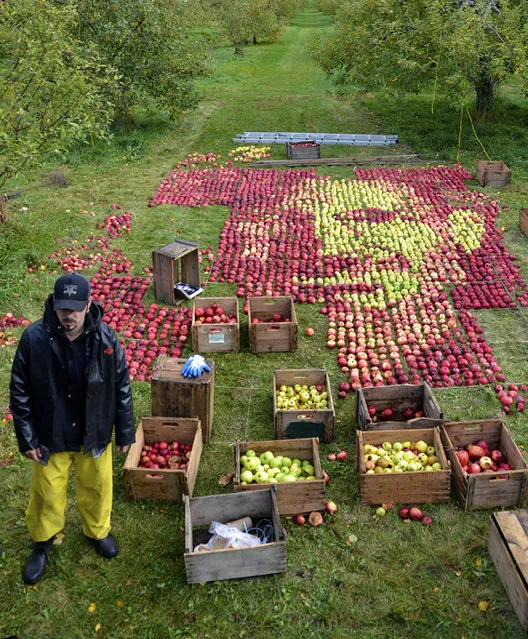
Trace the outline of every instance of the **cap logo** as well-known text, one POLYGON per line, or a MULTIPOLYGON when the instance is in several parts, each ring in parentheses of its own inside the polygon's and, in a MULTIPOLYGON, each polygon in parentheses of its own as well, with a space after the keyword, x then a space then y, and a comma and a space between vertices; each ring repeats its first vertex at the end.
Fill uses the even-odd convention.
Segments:
POLYGON ((74 297, 77 293, 78 286, 74 284, 64 285, 64 294, 70 296, 74 295, 74 297))

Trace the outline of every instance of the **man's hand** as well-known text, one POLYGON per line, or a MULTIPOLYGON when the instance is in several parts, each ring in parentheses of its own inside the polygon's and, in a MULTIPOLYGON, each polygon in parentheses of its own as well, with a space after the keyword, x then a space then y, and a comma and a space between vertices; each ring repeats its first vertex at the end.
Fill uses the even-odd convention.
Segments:
POLYGON ((29 450, 24 452, 23 455, 28 458, 35 462, 39 462, 41 457, 41 452, 40 447, 35 449, 29 450))
POLYGON ((117 446, 117 452, 120 453, 124 454, 127 453, 130 447, 130 445, 125 445, 127 446, 117 446))

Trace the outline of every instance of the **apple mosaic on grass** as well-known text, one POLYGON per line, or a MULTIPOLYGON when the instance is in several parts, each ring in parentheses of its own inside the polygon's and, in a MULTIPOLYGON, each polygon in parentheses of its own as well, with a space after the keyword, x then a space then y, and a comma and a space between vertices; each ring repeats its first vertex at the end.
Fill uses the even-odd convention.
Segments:
POLYGON ((504 389, 505 377, 471 309, 515 308, 528 305, 528 292, 513 255, 503 245, 502 231, 495 225, 500 203, 487 194, 469 190, 463 182, 473 177, 465 168, 440 166, 426 169, 356 169, 355 180, 316 176, 315 170, 286 170, 241 168, 219 163, 219 156, 214 156, 214 168, 175 169, 161 184, 150 203, 194 206, 223 205, 232 207, 220 235, 217 257, 211 268, 209 281, 236 284, 238 297, 291 295, 296 302, 322 305, 320 312, 328 316, 328 348, 336 349, 337 361, 346 379, 339 386, 339 398, 359 387, 428 382, 435 387, 493 384, 505 411, 524 410, 524 399, 514 384, 504 389))
MULTIPOLYGON (((217 256, 211 246, 200 250, 210 282, 236 284, 238 297, 291 295, 298 303, 321 304, 321 312, 328 317, 327 347, 334 350, 345 379, 339 386, 340 399, 358 387, 428 382, 437 387, 493 384, 505 411, 524 410, 523 386, 505 385, 506 379, 472 311, 483 308, 515 308, 528 305, 528 292, 513 255, 504 247, 501 230, 495 225, 500 203, 487 194, 468 190, 464 182, 472 177, 463 167, 437 167, 425 169, 357 169, 354 179, 338 180, 317 176, 314 169, 298 170, 255 169, 236 165, 231 159, 222 164, 220 156, 210 153, 189 155, 161 184, 148 205, 168 204, 190 206, 224 205, 231 208, 219 237, 217 256)), ((149 380, 155 358, 162 352, 179 358, 188 339, 193 313, 186 307, 168 307, 155 303, 147 307, 142 301, 152 281, 152 267, 145 267, 143 275, 132 275, 133 265, 124 252, 111 244, 113 239, 133 233, 133 215, 114 204, 111 213, 95 227, 100 230, 82 243, 57 240, 58 248, 50 257, 51 264, 67 271, 88 269, 101 264, 92 279, 93 296, 104 307, 104 318, 121 336, 132 379, 149 380)), ((240 162, 256 157, 250 148, 230 156, 240 162)), ((27 270, 32 273, 42 267, 34 266, 27 270)))

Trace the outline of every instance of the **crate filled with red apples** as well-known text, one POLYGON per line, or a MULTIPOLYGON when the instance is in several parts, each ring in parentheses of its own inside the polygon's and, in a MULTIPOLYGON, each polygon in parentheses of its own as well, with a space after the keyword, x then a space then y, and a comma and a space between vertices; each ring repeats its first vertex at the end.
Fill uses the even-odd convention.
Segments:
POLYGON ((240 330, 238 304, 237 298, 222 297, 220 298, 198 298, 193 302, 192 333, 192 342, 194 351, 198 353, 225 352, 238 352, 240 341, 240 330))
POLYGON ((385 386, 359 388, 356 392, 356 417, 358 430, 385 430, 411 428, 423 428, 441 426, 444 420, 444 415, 429 385, 425 383, 420 385, 405 384, 385 386))
POLYGON ((505 424, 499 419, 454 422, 446 422, 442 429, 443 444, 452 469, 453 483, 465 510, 472 510, 497 507, 526 507, 528 503, 528 468, 524 457, 514 441, 505 424))

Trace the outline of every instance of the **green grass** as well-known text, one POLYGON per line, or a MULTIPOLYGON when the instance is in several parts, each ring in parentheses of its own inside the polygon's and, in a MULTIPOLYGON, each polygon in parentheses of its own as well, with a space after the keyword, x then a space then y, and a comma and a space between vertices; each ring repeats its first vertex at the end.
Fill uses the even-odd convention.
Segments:
MULTIPOLYGON (((185 583, 183 556, 183 506, 164 502, 132 503, 125 500, 121 474, 123 459, 116 456, 113 531, 121 546, 121 556, 110 562, 96 556, 83 539, 73 497, 69 503, 64 542, 52 551, 48 573, 35 590, 26 590, 19 575, 30 548, 24 521, 30 465, 18 455, 12 428, 0 426, 0 463, 2 503, 0 510, 0 637, 16 633, 22 639, 93 637, 160 639, 178 637, 398 638, 403 637, 520 637, 524 635, 486 551, 486 533, 490 511, 464 513, 454 493, 449 503, 424 507, 436 520, 431 528, 400 523, 393 509, 380 521, 373 518, 374 509, 360 503, 355 451, 355 400, 336 401, 336 442, 322 445, 323 466, 333 476, 327 495, 339 505, 339 512, 321 528, 299 528, 286 518, 288 570, 282 575, 191 586, 185 583), (351 462, 339 465, 326 461, 326 453, 339 447, 351 451, 351 462), (479 601, 491 603, 487 612, 479 611, 479 601), (358 540, 347 544, 350 534, 358 540)), ((9 222, 0 229, 0 315, 9 311, 37 320, 54 280, 47 257, 57 248, 56 239, 84 241, 117 203, 133 213, 133 233, 112 243, 131 256, 136 274, 151 263, 151 250, 180 237, 216 247, 227 208, 147 207, 148 200, 171 169, 191 151, 227 153, 236 145, 230 139, 245 130, 399 133, 401 144, 396 150, 323 147, 323 155, 374 155, 415 151, 436 162, 454 162, 457 153, 458 115, 439 99, 431 116, 429 95, 402 100, 371 95, 339 95, 305 54, 305 47, 329 21, 309 5, 295 18, 280 43, 246 48, 243 56, 235 56, 229 46, 216 48, 216 75, 198 82, 202 104, 176 124, 138 114, 138 127, 131 132, 117 131, 112 144, 73 149, 60 165, 51 163, 12 185, 23 189, 23 195, 10 203, 9 222), (45 177, 57 169, 67 173, 68 187, 50 187, 45 177), (26 269, 32 264, 45 264, 46 270, 30 276, 26 269)), ((249 355, 246 317, 242 317, 241 353, 213 355, 216 364, 213 438, 203 452, 194 495, 223 492, 217 479, 234 468, 233 442, 274 438, 271 379, 275 368, 327 367, 333 390, 342 378, 333 353, 326 348, 326 321, 315 306, 296 305, 301 330, 297 353, 249 355), (315 337, 305 338, 302 327, 314 326, 315 337)), ((504 205, 498 224, 505 226, 505 245, 518 256, 521 272, 528 277, 528 240, 518 231, 518 209, 528 193, 525 134, 526 106, 505 89, 500 105, 504 118, 481 127, 478 135, 492 157, 505 160, 513 172, 512 184, 496 195, 504 205)), ((517 311, 480 311, 478 317, 501 365, 513 381, 526 382, 526 317, 517 311)), ((505 417, 491 388, 438 389, 435 394, 449 420, 502 417, 518 443, 528 447, 527 419, 519 414, 505 417)), ((0 348, 0 413, 7 405, 10 368, 15 347, 0 348)), ((151 412, 149 383, 133 382, 136 421, 151 412)), ((473 171, 483 153, 465 128, 460 160, 473 171)), ((234 295, 234 286, 213 283, 205 289, 208 296, 234 295)), ((353 167, 334 167, 324 172, 337 177, 353 175, 353 167)), ((285 158, 285 148, 275 144, 272 157, 285 158)), ((146 303, 155 301, 150 289, 146 303)))

